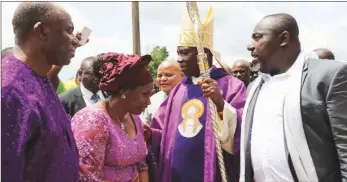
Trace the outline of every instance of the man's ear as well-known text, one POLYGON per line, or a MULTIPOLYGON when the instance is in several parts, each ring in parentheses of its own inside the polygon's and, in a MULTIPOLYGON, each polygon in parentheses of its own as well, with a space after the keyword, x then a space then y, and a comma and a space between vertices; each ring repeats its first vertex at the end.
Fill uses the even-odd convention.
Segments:
POLYGON ((82 76, 82 72, 84 72, 80 69, 78 69, 78 75, 81 79, 82 76))
POLYGON ((41 22, 37 22, 34 26, 34 32, 37 37, 41 40, 47 40, 48 38, 48 33, 50 32, 50 28, 46 26, 41 22))
POLYGON ((280 46, 283 47, 287 46, 289 44, 291 36, 290 35, 288 31, 286 31, 282 32, 279 36, 280 36, 280 46))

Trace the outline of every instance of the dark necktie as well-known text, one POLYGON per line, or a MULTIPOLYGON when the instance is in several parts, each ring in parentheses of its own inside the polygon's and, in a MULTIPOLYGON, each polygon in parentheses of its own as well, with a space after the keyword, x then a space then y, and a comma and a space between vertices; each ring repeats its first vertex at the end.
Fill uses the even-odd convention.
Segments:
POLYGON ((97 103, 100 99, 99 95, 95 94, 94 93, 91 99, 91 101, 92 99, 94 103, 97 103))

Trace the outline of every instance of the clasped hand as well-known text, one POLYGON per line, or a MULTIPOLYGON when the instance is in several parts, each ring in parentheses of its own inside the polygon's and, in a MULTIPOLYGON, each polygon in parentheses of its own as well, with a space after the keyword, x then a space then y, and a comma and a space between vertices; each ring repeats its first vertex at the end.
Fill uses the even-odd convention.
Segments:
POLYGON ((201 86, 202 91, 205 98, 209 98, 213 101, 217 108, 217 112, 222 112, 224 107, 224 100, 220 92, 219 86, 215 80, 210 78, 207 78, 199 82, 200 87, 201 86))

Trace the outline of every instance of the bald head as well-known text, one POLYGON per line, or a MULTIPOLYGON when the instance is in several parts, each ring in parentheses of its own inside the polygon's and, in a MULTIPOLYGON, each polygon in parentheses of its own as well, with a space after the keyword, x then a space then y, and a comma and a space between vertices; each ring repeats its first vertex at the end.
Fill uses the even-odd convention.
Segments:
POLYGON ((249 62, 245 60, 238 60, 234 62, 232 66, 232 75, 242 81, 243 81, 246 86, 249 84, 250 80, 250 76, 251 72, 250 67, 250 62, 249 62))
POLYGON ((183 74, 179 66, 179 65, 175 59, 167 59, 160 64, 157 71, 157 76, 156 81, 161 90, 167 94, 179 83, 183 76, 183 74))
POLYGON ((12 21, 13 28, 15 36, 17 41, 25 41, 28 37, 31 31, 35 24, 39 22, 48 23, 52 21, 56 20, 62 17, 61 15, 68 15, 68 14, 64 9, 57 5, 53 3, 49 2, 23 2, 21 3, 20 3, 15 11, 12 21))
POLYGON ((246 60, 245 60, 241 59, 243 60, 238 60, 233 63, 232 67, 238 66, 242 66, 250 68, 250 62, 246 60))
POLYGON ((96 62, 96 61, 95 57, 91 56, 92 57, 88 57, 86 58, 81 62, 80 69, 80 70, 84 71, 83 70, 92 68, 94 63, 96 62))
POLYGON ((178 60, 172 59, 167 59, 163 61, 162 61, 158 67, 158 68, 161 67, 166 67, 170 66, 177 67, 179 69, 180 69, 179 65, 177 61, 178 60))
POLYGON ((319 59, 323 59, 334 60, 335 58, 333 53, 329 49, 323 48, 317 48, 319 49, 315 49, 314 52, 316 52, 319 58, 319 59))
POLYGON ((285 31, 287 31, 290 35, 292 39, 296 39, 296 41, 299 37, 299 30, 298 25, 294 17, 288 14, 284 13, 279 13, 277 14, 272 14, 264 17, 261 21, 263 23, 267 25, 269 29, 270 29, 275 32, 273 33, 280 34, 285 31))

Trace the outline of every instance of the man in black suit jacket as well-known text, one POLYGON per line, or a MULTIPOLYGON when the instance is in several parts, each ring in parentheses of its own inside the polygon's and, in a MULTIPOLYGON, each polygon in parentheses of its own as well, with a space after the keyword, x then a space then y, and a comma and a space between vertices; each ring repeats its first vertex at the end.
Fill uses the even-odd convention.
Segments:
POLYGON ((67 113, 72 117, 80 110, 87 106, 92 105, 102 99, 106 99, 107 95, 99 90, 99 82, 100 76, 98 75, 98 71, 101 65, 102 64, 96 60, 95 57, 88 57, 82 61, 78 74, 79 74, 81 78, 81 82, 79 87, 72 89, 61 94, 59 97, 67 113))
POLYGON ((277 181, 347 182, 347 64, 333 60, 329 61, 318 59, 313 59, 301 49, 299 38, 299 30, 296 20, 289 14, 275 14, 264 17, 254 28, 252 36, 253 42, 247 47, 251 54, 260 64, 260 70, 259 77, 250 85, 249 92, 243 115, 241 139, 241 169, 240 182, 277 181))

